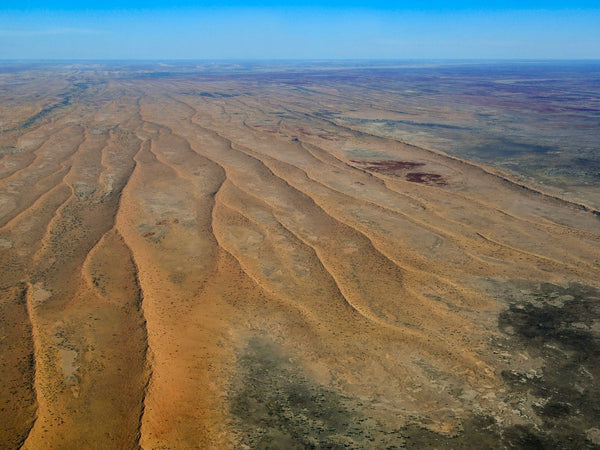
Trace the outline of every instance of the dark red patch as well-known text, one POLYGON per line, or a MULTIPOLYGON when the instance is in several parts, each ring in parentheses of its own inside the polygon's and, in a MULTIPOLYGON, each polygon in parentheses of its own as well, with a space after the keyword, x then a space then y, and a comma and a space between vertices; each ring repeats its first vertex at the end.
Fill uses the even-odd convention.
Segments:
POLYGON ((406 180, 411 182, 442 186, 448 185, 446 181, 441 175, 437 174, 429 173, 414 172, 406 174, 406 180))
POLYGON ((160 226, 164 225, 168 225, 170 223, 174 224, 178 224, 179 222, 179 220, 178 219, 164 218, 166 219, 162 219, 156 222, 155 225, 160 226))
POLYGON ((299 127, 299 128, 296 129, 301 133, 305 135, 312 135, 314 134, 308 131, 304 128, 303 127, 299 127))
POLYGON ((330 140, 328 141, 333 141, 337 140, 334 136, 326 134, 320 134, 318 135, 321 139, 330 140))
POLYGON ((363 165, 365 169, 377 172, 386 172, 398 170, 405 170, 412 169, 416 167, 424 166, 425 163, 406 161, 384 160, 375 161, 359 160, 352 160, 352 162, 363 165))
POLYGON ((147 232, 142 235, 145 238, 147 238, 155 235, 156 233, 152 231, 148 232, 147 232))

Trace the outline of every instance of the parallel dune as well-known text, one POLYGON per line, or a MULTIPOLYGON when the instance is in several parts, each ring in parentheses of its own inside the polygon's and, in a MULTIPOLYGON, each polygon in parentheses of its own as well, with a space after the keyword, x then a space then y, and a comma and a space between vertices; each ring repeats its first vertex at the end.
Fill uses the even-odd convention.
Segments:
POLYGON ((600 367, 585 351, 598 352, 600 220, 594 209, 527 188, 486 167, 339 123, 326 109, 361 108, 350 100, 321 96, 327 85, 268 83, 262 78, 136 77, 73 72, 48 76, 37 101, 25 96, 41 83, 40 79, 10 84, 2 96, 22 97, 20 105, 3 100, 0 172, 0 318, 0 441, 3 447, 44 448, 162 448, 319 447, 382 448, 405 445, 469 447, 470 439, 501 448, 534 439, 542 443, 569 439, 584 446, 600 445, 599 413, 576 405, 582 395, 600 404, 597 380, 600 367), (552 368, 571 380, 562 385, 548 374, 552 368), (530 319, 544 324, 544 334, 527 327, 530 319), (547 409, 556 402, 569 412, 550 414, 547 409), (558 366, 557 351, 572 365, 558 366), (588 342, 586 351, 566 339, 588 342))

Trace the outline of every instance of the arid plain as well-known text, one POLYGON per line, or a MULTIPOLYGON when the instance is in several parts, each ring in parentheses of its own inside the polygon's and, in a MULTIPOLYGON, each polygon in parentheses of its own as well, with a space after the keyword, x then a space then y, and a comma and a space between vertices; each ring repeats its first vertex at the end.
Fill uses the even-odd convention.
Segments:
POLYGON ((0 442, 3 448, 465 448, 598 448, 600 444, 600 230, 596 183, 569 181, 567 194, 561 186, 544 189, 534 183, 481 161, 469 162, 412 128, 413 141, 396 137, 389 121, 444 116, 443 128, 477 121, 478 104, 433 103, 432 96, 399 85, 415 74, 410 68, 264 66, 260 67, 124 65, 4 65, 0 71, 0 442))

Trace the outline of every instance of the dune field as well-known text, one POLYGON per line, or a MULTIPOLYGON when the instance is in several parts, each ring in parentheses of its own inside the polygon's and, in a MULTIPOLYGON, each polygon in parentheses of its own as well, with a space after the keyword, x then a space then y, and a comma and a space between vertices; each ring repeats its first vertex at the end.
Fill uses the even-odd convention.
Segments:
POLYGON ((598 448, 600 439, 600 215, 593 204, 527 184, 495 168, 404 141, 342 118, 392 114, 391 102, 367 100, 370 93, 337 72, 290 73, 272 78, 268 71, 180 73, 67 66, 19 68, 0 72, 0 447, 7 448, 464 448, 515 448, 539 447, 598 448))

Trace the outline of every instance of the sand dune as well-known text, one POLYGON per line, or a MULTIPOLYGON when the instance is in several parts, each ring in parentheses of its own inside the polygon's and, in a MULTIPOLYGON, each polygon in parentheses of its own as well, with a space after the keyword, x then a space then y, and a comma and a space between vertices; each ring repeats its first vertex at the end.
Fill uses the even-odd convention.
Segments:
MULTIPOLYGON (((588 340, 592 355, 598 345, 600 220, 593 208, 536 191, 491 168, 339 123, 324 111, 348 112, 371 108, 358 96, 350 99, 331 90, 232 78, 226 81, 180 77, 135 80, 135 74, 104 79, 87 74, 87 88, 63 101, 50 101, 75 86, 58 75, 48 76, 47 107, 6 105, 0 142, 0 250, 2 257, 0 318, 0 441, 4 447, 45 448, 163 448, 320 447, 382 448, 407 444, 465 446, 477 441, 500 447, 526 441, 572 439, 586 445, 598 444, 593 413, 584 417, 577 395, 597 400, 599 365, 585 358, 561 367, 553 351, 574 357, 584 351, 563 339, 588 340), (555 366, 581 390, 558 383, 548 372, 555 366), (525 327, 530 317, 545 325, 525 327), (569 423, 563 436, 554 426, 569 423)), ((379 93, 370 100, 381 109, 379 93)))

